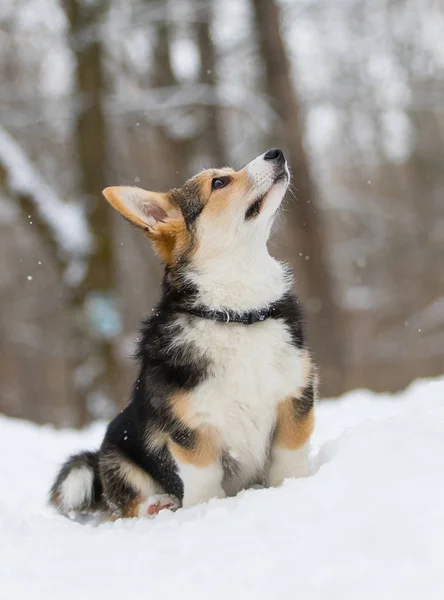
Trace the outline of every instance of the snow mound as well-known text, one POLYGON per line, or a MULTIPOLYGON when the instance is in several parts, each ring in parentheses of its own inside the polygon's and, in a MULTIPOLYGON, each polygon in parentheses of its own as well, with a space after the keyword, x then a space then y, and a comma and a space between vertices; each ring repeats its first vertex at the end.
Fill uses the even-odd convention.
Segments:
POLYGON ((275 599, 377 600, 442 599, 444 585, 444 380, 415 382, 405 393, 395 396, 378 396, 366 391, 352 392, 337 402, 319 402, 317 427, 313 441, 313 472, 310 478, 286 481, 281 488, 243 491, 235 498, 220 500, 176 513, 162 512, 153 520, 123 520, 98 526, 82 525, 56 515, 45 505, 46 495, 59 464, 71 451, 98 447, 105 424, 98 423, 81 432, 63 431, 5 418, 0 418, 0 595, 2 599, 145 599, 275 599))

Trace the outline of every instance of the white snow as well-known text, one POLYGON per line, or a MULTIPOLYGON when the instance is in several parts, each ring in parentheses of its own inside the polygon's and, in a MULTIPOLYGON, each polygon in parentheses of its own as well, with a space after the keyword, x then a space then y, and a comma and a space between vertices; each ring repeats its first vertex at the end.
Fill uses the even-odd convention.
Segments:
POLYGON ((24 598, 69 600, 106 598, 111 599, 271 599, 379 600, 442 599, 444 588, 444 379, 414 382, 406 392, 392 397, 358 390, 335 402, 320 402, 318 409, 318 422, 313 442, 313 473, 309 478, 286 481, 281 489, 261 489, 245 491, 235 497, 172 513, 165 511, 152 520, 128 520, 94 526, 77 523, 56 515, 45 504, 46 496, 59 463, 73 450, 98 447, 105 424, 95 424, 82 432, 62 431, 2 417, 0 423, 0 597, 4 600, 24 598))

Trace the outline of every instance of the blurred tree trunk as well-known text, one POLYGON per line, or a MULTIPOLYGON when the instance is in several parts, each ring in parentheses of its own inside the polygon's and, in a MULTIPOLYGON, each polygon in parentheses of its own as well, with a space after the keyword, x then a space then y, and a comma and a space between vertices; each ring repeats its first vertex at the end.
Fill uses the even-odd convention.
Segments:
POLYGON ((215 44, 211 34, 211 29, 214 10, 214 0, 209 0, 204 5, 197 0, 195 7, 199 17, 195 25, 196 40, 200 59, 200 69, 199 78, 200 82, 212 88, 213 102, 201 110, 204 112, 204 125, 201 136, 202 145, 206 155, 211 161, 211 167, 218 167, 226 166, 228 162, 223 133, 219 103, 217 101, 218 97, 217 88, 217 61, 215 44))
MULTIPOLYGON (((11 416, 30 419, 43 424, 50 422, 57 424, 71 425, 77 416, 72 383, 67 376, 68 371, 66 357, 63 353, 59 353, 49 341, 53 351, 52 356, 45 347, 39 344, 35 353, 18 352, 7 333, 7 329, 10 324, 17 330, 16 320, 9 321, 5 304, 9 301, 3 298, 2 315, 2 323, 0 335, 0 411, 11 416), (11 394, 8 389, 15 381, 17 386, 15 393, 11 394)), ((25 237, 38 238, 37 246, 31 245, 33 255, 45 250, 53 268, 55 276, 47 290, 51 290, 52 299, 44 299, 49 312, 53 308, 57 291, 64 288, 64 274, 69 266, 67 256, 50 224, 41 213, 42 193, 37 189, 39 184, 43 187, 47 184, 24 151, 20 148, 21 159, 16 163, 16 152, 3 143, 9 134, 0 126, 0 136, 3 140, 0 156, 0 195, 12 199, 22 214, 22 222, 32 226, 32 231, 25 237), (23 172, 27 172, 27 181, 25 185, 17 185, 23 172), (61 282, 61 287, 55 284, 61 282)), ((58 335, 63 334, 63 329, 47 331, 40 321, 36 328, 42 327, 42 339, 55 341, 58 335)), ((32 315, 33 299, 22 286, 21 292, 27 299, 27 311, 32 315)), ((13 338, 20 348, 20 335, 14 335, 13 338)), ((3 241, 7 244, 9 232, 5 232, 3 241)), ((12 228, 11 237, 17 236, 17 229, 12 228)), ((9 136, 12 143, 19 147, 14 138, 9 136)), ((13 264, 14 271, 19 271, 18 264, 13 264)), ((26 320, 20 324, 19 329, 25 327, 26 320)), ((76 255, 77 260, 82 260, 82 256, 76 255)), ((56 318, 52 323, 57 324, 56 318)))
POLYGON ((105 83, 103 59, 103 43, 100 36, 99 28, 105 18, 109 3, 104 0, 85 2, 78 0, 63 0, 69 25, 70 42, 75 64, 75 77, 78 105, 75 120, 74 133, 80 179, 81 192, 86 204, 86 210, 92 233, 94 244, 83 280, 72 298, 72 308, 74 325, 70 342, 73 353, 73 372, 76 386, 80 425, 86 423, 90 417, 90 403, 108 401, 118 406, 119 366, 115 358, 111 336, 117 332, 118 314, 115 307, 114 297, 115 281, 113 266, 112 220, 110 208, 101 196, 101 191, 107 184, 107 164, 106 129, 103 106, 105 83))
MULTIPOLYGON (((189 173, 189 165, 190 141, 188 136, 175 131, 180 125, 180 117, 174 110, 169 116, 170 122, 164 125, 159 125, 156 129, 156 149, 157 161, 155 167, 156 181, 161 189, 167 189, 182 185, 189 173)), ((172 66, 170 42, 172 34, 172 26, 167 13, 168 8, 165 3, 164 9, 166 18, 158 23, 157 30, 157 37, 155 45, 155 62, 153 72, 150 78, 152 88, 169 88, 179 85, 172 66)), ((146 0, 148 4, 158 4, 156 0, 146 0)))
POLYGON ((280 19, 279 10, 276 0, 252 0, 261 54, 265 70, 266 91, 273 100, 275 109, 281 121, 280 137, 287 152, 292 174, 292 179, 296 192, 296 199, 291 202, 287 218, 290 229, 286 245, 291 254, 290 259, 297 282, 297 289, 305 303, 309 314, 309 331, 314 351, 319 365, 324 394, 335 395, 342 391, 343 379, 342 341, 340 335, 339 311, 334 299, 332 280, 325 254, 325 246, 321 220, 319 215, 317 193, 312 177, 308 160, 303 144, 303 129, 299 99, 292 83, 290 63, 280 30, 280 19))

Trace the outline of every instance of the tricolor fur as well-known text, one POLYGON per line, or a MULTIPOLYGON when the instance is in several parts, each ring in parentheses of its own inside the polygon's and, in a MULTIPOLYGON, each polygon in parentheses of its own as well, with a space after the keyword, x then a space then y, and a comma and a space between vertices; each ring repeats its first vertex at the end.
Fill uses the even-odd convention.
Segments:
POLYGON ((229 168, 204 170, 181 187, 162 194, 131 187, 106 188, 103 195, 123 216, 143 230, 166 266, 160 301, 152 316, 144 321, 137 356, 141 367, 128 406, 111 422, 98 452, 76 455, 64 465, 51 491, 51 502, 63 513, 102 511, 109 517, 150 516, 162 508, 186 507, 235 493, 254 484, 280 485, 286 477, 305 476, 308 472, 308 445, 314 422, 313 409, 316 391, 316 372, 304 339, 301 306, 291 293, 290 270, 268 254, 267 243, 273 221, 289 184, 289 173, 282 151, 272 149, 237 172, 229 168), (218 322, 192 314, 188 309, 198 306, 238 313, 263 309, 273 303, 278 307, 272 317, 250 325, 218 322))

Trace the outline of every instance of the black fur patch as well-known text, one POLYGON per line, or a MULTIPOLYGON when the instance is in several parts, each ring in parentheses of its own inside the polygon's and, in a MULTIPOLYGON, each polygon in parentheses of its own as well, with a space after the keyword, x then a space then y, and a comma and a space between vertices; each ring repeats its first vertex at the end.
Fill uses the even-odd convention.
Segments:
POLYGON ((145 407, 137 405, 134 401, 110 423, 100 452, 101 458, 101 467, 100 472, 104 482, 104 487, 107 501, 112 502, 114 513, 118 506, 118 511, 123 512, 126 503, 133 501, 138 496, 128 483, 119 475, 118 462, 115 458, 120 456, 133 463, 143 470, 162 485, 167 493, 173 494, 180 499, 183 495, 183 485, 177 473, 175 464, 167 448, 150 449, 146 444, 147 430, 150 426, 158 428, 162 421, 162 416, 156 411, 147 411, 145 407), (122 497, 120 500, 120 490, 122 490, 122 497))
POLYGON ((245 215, 245 219, 248 220, 252 219, 258 216, 260 212, 265 196, 261 196, 261 197, 251 204, 247 210, 245 215))
POLYGON ((275 311, 273 313, 272 317, 282 319, 285 323, 291 335, 293 343, 297 348, 301 348, 305 346, 304 323, 304 314, 303 307, 295 296, 289 293, 282 297, 282 299, 276 303, 275 311))
POLYGON ((293 407, 296 419, 299 420, 303 419, 309 414, 312 409, 314 405, 315 397, 315 391, 313 382, 311 381, 305 388, 302 393, 299 397, 293 399, 293 407))
MULTIPOLYGON (((134 385, 131 402, 126 409, 111 422, 106 433, 102 453, 109 448, 116 449, 148 473, 163 486, 166 492, 174 495, 181 499, 183 495, 183 485, 177 473, 175 464, 166 446, 152 451, 146 443, 149 432, 165 432, 177 443, 184 447, 193 448, 195 444, 195 432, 187 428, 173 414, 170 398, 176 393, 189 392, 207 377, 209 362, 191 343, 178 343, 177 338, 181 336, 182 327, 177 320, 176 310, 192 299, 196 292, 195 287, 183 283, 180 273, 180 266, 172 270, 167 270, 164 278, 162 298, 151 317, 144 321, 136 355, 140 365, 139 375, 134 385)), ((122 488, 123 498, 129 498, 128 493, 122 488)), ((101 472, 102 477, 106 477, 107 473, 101 472)))
POLYGON ((138 390, 134 388, 133 399, 137 400, 149 397, 152 406, 158 408, 176 391, 189 391, 195 387, 206 377, 208 368, 208 359, 202 356, 196 347, 192 343, 178 342, 182 332, 182 327, 177 320, 176 312, 192 300, 196 292, 194 286, 186 285, 178 287, 177 278, 173 283, 167 271, 163 285, 163 296, 152 316, 143 323, 140 340, 136 356, 141 366, 139 380, 142 384, 142 394, 137 394, 138 390))
POLYGON ((225 451, 222 455, 222 459, 221 460, 224 473, 224 479, 229 479, 233 477, 238 475, 240 471, 240 467, 239 462, 232 457, 229 453, 225 451))
POLYGON ((205 204, 201 196, 200 182, 191 180, 186 182, 182 188, 178 189, 174 189, 170 191, 170 195, 174 203, 181 211, 184 217, 188 229, 191 229, 197 218, 204 208, 205 204))

